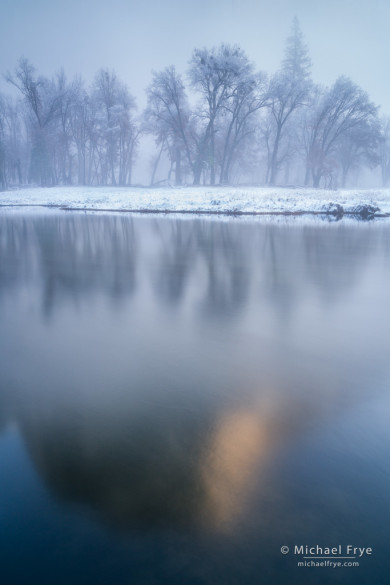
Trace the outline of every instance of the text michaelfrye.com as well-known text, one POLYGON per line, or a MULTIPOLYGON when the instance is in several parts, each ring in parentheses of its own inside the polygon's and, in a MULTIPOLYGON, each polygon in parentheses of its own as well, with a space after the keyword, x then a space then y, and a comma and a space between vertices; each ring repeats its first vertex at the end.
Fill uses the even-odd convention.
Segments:
POLYGON ((366 547, 350 545, 338 545, 333 547, 316 545, 312 546, 299 544, 291 547, 284 545, 280 548, 282 555, 292 554, 299 557, 297 564, 298 567, 328 567, 332 568, 347 567, 360 567, 359 559, 366 557, 371 557, 373 553, 372 547, 366 547))

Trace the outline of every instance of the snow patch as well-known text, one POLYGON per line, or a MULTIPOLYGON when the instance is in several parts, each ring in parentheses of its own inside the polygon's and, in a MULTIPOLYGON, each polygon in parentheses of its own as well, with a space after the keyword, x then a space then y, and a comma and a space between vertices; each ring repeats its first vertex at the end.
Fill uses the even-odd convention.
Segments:
POLYGON ((293 213, 298 214, 312 213, 329 215, 333 217, 340 218, 347 214, 362 219, 369 219, 377 215, 390 214, 390 189, 364 190, 345 190, 333 191, 303 188, 231 187, 214 187, 149 188, 131 187, 127 188, 109 187, 60 187, 56 188, 29 188, 10 191, 0 193, 0 206, 51 206, 69 209, 81 209, 115 211, 171 212, 194 213, 261 214, 293 213))

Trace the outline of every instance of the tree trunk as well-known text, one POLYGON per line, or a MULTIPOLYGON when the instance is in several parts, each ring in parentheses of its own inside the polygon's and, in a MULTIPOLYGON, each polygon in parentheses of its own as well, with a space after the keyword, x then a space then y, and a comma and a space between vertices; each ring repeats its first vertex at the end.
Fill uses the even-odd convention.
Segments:
POLYGON ((271 163, 270 176, 269 185, 275 185, 277 172, 277 158, 278 152, 281 133, 281 127, 279 124, 277 127, 277 133, 276 133, 274 145, 271 159, 271 163))
POLYGON ((210 143, 210 183, 213 187, 215 184, 215 139, 214 130, 214 126, 213 124, 211 128, 210 143))
POLYGON ((194 176, 193 183, 195 186, 199 186, 200 184, 201 177, 202 171, 202 160, 197 160, 194 166, 194 176))
POLYGON ((305 177, 305 187, 308 187, 310 182, 310 170, 308 166, 306 166, 305 177))
POLYGON ((151 178, 150 182, 150 186, 154 186, 153 185, 155 181, 155 177, 160 159, 162 154, 165 143, 163 141, 158 155, 153 166, 151 178))
POLYGON ((175 175, 175 184, 178 185, 178 186, 182 184, 182 179, 181 158, 181 153, 180 148, 178 145, 176 148, 175 175))
POLYGON ((349 169, 348 167, 344 166, 342 169, 342 188, 345 188, 347 178, 349 169))
POLYGON ((319 172, 315 173, 314 171, 313 173, 313 187, 315 188, 319 188, 320 181, 321 179, 321 173, 319 172))

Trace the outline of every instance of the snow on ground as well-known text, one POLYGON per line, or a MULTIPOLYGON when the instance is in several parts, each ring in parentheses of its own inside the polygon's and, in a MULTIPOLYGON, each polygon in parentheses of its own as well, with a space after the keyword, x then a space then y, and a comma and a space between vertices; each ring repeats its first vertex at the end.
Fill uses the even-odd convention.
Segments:
POLYGON ((0 206, 30 205, 53 206, 61 208, 124 211, 215 213, 328 213, 339 216, 356 213, 364 217, 363 207, 371 214, 390 214, 390 189, 350 190, 328 190, 304 188, 216 187, 149 188, 87 187, 60 187, 56 188, 29 188, 0 192, 0 206))

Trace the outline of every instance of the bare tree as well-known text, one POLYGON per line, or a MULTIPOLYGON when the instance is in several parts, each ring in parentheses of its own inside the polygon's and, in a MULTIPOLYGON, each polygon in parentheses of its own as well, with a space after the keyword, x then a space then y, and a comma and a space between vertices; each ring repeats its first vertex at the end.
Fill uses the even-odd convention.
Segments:
POLYGON ((223 147, 221 160, 220 181, 221 185, 230 183, 230 172, 235 159, 249 137, 253 138, 257 125, 255 115, 268 104, 267 85, 267 76, 263 73, 259 73, 255 75, 246 73, 246 75, 241 75, 234 88, 231 97, 226 102, 224 108, 226 114, 225 129, 223 137, 223 147))
POLYGON ((376 126, 377 108, 369 99, 368 95, 348 78, 343 76, 336 80, 335 84, 328 90, 323 91, 311 116, 310 125, 310 137, 308 145, 308 160, 307 165, 311 170, 314 187, 318 187, 321 179, 329 170, 329 160, 337 156, 337 150, 343 141, 356 139, 356 144, 364 135, 363 142, 367 137, 367 132, 371 132, 371 139, 373 139, 376 126))
POLYGON ((162 152, 166 151, 171 160, 171 168, 175 166, 175 183, 179 186, 182 182, 183 153, 189 167, 194 171, 193 152, 193 139, 189 129, 190 112, 185 89, 181 76, 177 74, 175 68, 171 66, 160 72, 154 72, 152 82, 146 91, 148 100, 147 107, 144 113, 145 127, 147 131, 155 136, 156 143, 160 149, 158 157, 156 158, 152 174, 152 184, 162 152))
POLYGON ((91 183, 92 160, 93 153, 92 140, 94 121, 94 115, 90 97, 85 89, 81 79, 77 78, 73 83, 73 99, 70 111, 70 128, 72 139, 76 149, 77 157, 78 184, 83 185, 91 183))
POLYGON ((96 109, 95 114, 96 120, 94 137, 92 137, 94 154, 97 158, 98 164, 98 182, 102 184, 126 184, 131 181, 131 171, 138 134, 133 117, 133 112, 135 108, 135 101, 124 84, 119 81, 115 73, 101 69, 95 76, 92 98, 96 109))
POLYGON ((3 190, 7 189, 8 185, 7 168, 7 160, 6 137, 6 105, 4 97, 0 95, 0 189, 3 190))
POLYGON ((345 132, 338 142, 336 153, 337 157, 340 162, 342 174, 341 181, 341 185, 344 189, 346 185, 347 178, 351 171, 356 170, 356 171, 365 166, 372 169, 379 165, 380 159, 378 152, 378 148, 381 136, 380 131, 379 121, 375 118, 356 125, 347 132, 345 132))
POLYGON ((199 184, 202 171, 206 160, 210 169, 210 182, 213 186, 216 180, 215 157, 215 138, 217 118, 234 94, 241 80, 249 75, 252 71, 252 67, 246 55, 239 47, 223 44, 210 50, 206 49, 195 49, 190 62, 189 75, 192 87, 200 93, 201 99, 197 116, 202 122, 203 127, 197 141, 197 149, 194 166, 194 184, 199 184))
POLYGON ((58 106, 58 114, 53 125, 54 127, 51 132, 51 143, 52 151, 55 156, 54 166, 56 173, 56 182, 60 182, 63 184, 71 184, 73 180, 73 171, 74 153, 72 147, 71 116, 71 110, 75 97, 73 84, 68 84, 66 78, 64 71, 60 70, 56 77, 55 82, 56 93, 59 97, 58 106))
POLYGON ((383 117, 380 122, 381 128, 381 135, 379 145, 379 160, 381 168, 382 179, 382 183, 383 187, 387 187, 390 179, 390 118, 386 117, 383 117))
POLYGON ((285 51, 285 57, 280 71, 274 75, 270 82, 269 91, 270 110, 273 118, 275 127, 272 137, 272 143, 270 161, 269 184, 274 186, 281 161, 279 157, 279 150, 286 126, 292 115, 301 107, 307 105, 311 85, 310 74, 311 62, 308 55, 308 50, 303 38, 297 17, 293 22, 292 34, 287 40, 285 51))
POLYGON ((24 98, 29 116, 32 145, 30 175, 31 179, 36 180, 42 185, 54 184, 52 152, 50 145, 50 130, 54 120, 58 117, 62 98, 62 89, 55 86, 55 83, 41 76, 37 77, 34 68, 27 59, 21 57, 13 74, 8 72, 6 76, 7 81, 15 86, 21 93, 24 98))
POLYGON ((131 184, 133 163, 140 132, 133 117, 133 112, 136 108, 134 99, 130 94, 126 86, 121 84, 117 97, 117 103, 112 109, 112 113, 113 121, 117 130, 118 167, 118 183, 123 186, 131 184))

